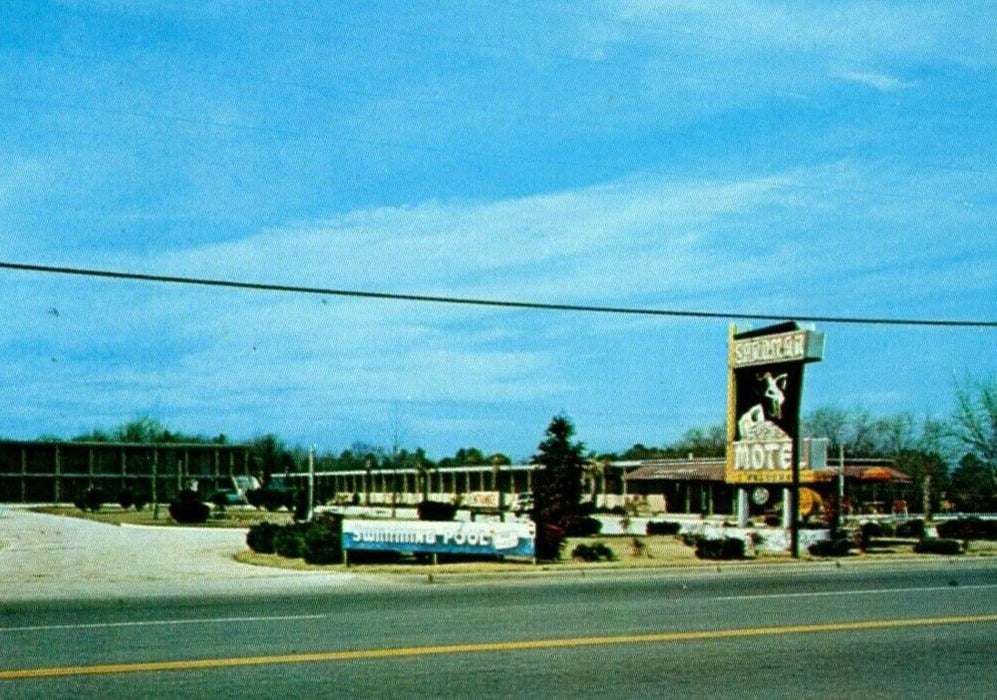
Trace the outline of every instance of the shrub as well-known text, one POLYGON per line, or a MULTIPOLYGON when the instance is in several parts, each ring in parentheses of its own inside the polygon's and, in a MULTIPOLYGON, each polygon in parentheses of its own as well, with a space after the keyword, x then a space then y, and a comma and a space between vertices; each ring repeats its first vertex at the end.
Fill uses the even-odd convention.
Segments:
POLYGON ((305 521, 309 518, 310 505, 308 497, 308 493, 306 489, 302 489, 292 493, 292 505, 288 506, 288 509, 293 511, 293 517, 295 521, 305 521))
POLYGON ((135 492, 133 499, 133 506, 136 511, 141 511, 148 504, 149 500, 148 494, 141 492, 135 492))
POLYGON ((296 524, 280 527, 275 534, 273 539, 274 549, 277 555, 287 558, 298 558, 302 556, 304 537, 303 527, 296 524))
POLYGON ((123 488, 118 495, 118 503, 122 509, 126 510, 133 506, 135 501, 135 495, 133 490, 129 488, 123 488))
POLYGON ((582 516, 574 515, 566 518, 564 524, 566 536, 571 537, 587 537, 597 535, 601 532, 602 522, 599 520, 590 516, 582 516))
POLYGON ((988 540, 997 540, 997 521, 985 520, 974 517, 946 521, 938 524, 936 528, 939 538, 947 538, 963 540, 983 539, 988 540))
POLYGON ((681 523, 677 522, 663 521, 648 521, 646 527, 646 535, 678 535, 681 531, 681 523))
POLYGON ((699 536, 696 540, 696 558, 711 560, 730 560, 745 559, 745 541, 737 538, 728 537, 713 539, 699 536))
POLYGON ((211 503, 217 507, 220 511, 224 511, 228 503, 228 493, 222 489, 214 493, 211 498, 211 503))
POLYGON ((88 488, 74 500, 74 505, 79 509, 83 511, 91 511, 95 512, 99 511, 105 501, 105 494, 100 488, 88 488))
POLYGON ((614 552, 605 544, 600 542, 592 545, 584 544, 579 544, 572 550, 571 555, 572 559, 576 559, 588 562, 609 561, 613 561, 615 558, 614 552))
POLYGON ((914 547, 914 552, 922 554, 957 555, 962 554, 963 551, 961 542, 956 539, 926 538, 917 543, 914 547))
POLYGON ((302 553, 305 562, 312 564, 339 564, 342 560, 342 517, 334 515, 326 515, 316 519, 307 525, 304 530, 302 553))
POLYGON ((192 490, 186 489, 179 492, 177 499, 169 504, 169 512, 172 519, 178 523, 187 524, 197 524, 206 522, 210 514, 210 507, 199 500, 199 494, 192 490))
POLYGON ((868 550, 873 538, 879 538, 884 536, 884 528, 880 523, 873 521, 861 523, 859 530, 859 548, 863 551, 868 550))
POLYGON ((281 529, 279 525, 264 521, 251 526, 247 534, 247 544, 252 551, 262 554, 271 554, 275 552, 274 539, 277 531, 281 529))
POLYGON ((417 508, 418 518, 423 521, 451 521, 456 517, 457 506, 453 504, 428 500, 424 500, 418 504, 417 508))
POLYGON ((848 555, 853 544, 849 539, 843 538, 832 539, 819 541, 811 545, 808 550, 812 556, 823 557, 842 557, 848 555))
POLYGON ((248 504, 253 507, 259 509, 263 509, 262 497, 261 493, 262 489, 251 489, 246 491, 245 495, 248 504))
POLYGON ((106 501, 106 496, 102 489, 94 487, 87 490, 84 495, 87 509, 93 512, 98 512, 106 501))
POLYGON ((896 537, 922 539, 925 537, 925 522, 921 519, 913 519, 908 521, 900 523, 896 526, 896 537))

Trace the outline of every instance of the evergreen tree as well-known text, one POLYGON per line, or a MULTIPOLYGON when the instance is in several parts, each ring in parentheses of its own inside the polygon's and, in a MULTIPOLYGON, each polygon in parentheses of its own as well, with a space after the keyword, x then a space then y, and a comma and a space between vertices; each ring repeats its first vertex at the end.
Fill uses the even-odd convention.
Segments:
POLYGON ((537 556, 542 559, 556 559, 559 555, 564 533, 568 519, 577 514, 582 493, 582 480, 585 461, 583 443, 572 441, 575 429, 570 419, 560 414, 553 418, 532 462, 543 467, 536 472, 534 484, 534 505, 533 518, 537 526, 537 556))

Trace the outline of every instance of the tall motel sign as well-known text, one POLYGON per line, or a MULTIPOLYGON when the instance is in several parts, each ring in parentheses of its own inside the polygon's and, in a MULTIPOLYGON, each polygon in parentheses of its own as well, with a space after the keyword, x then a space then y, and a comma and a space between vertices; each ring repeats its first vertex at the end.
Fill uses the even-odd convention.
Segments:
POLYGON ((792 556, 799 555, 799 493, 801 484, 815 482, 815 470, 826 468, 826 455, 808 454, 802 459, 799 420, 804 364, 822 360, 824 348, 824 333, 801 328, 793 321, 758 329, 739 332, 731 325, 728 349, 728 400, 725 481, 737 488, 738 524, 747 525, 750 493, 755 491, 764 496, 769 488, 782 488, 786 490, 784 501, 788 508, 792 556))

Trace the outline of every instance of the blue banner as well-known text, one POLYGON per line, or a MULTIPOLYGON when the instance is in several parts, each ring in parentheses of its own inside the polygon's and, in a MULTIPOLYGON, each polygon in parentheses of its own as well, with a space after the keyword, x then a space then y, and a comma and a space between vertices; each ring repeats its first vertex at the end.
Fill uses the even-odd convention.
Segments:
POLYGON ((445 522, 378 520, 343 520, 342 542, 344 550, 389 551, 412 553, 446 553, 491 556, 510 556, 531 557, 535 556, 535 525, 531 522, 445 522))

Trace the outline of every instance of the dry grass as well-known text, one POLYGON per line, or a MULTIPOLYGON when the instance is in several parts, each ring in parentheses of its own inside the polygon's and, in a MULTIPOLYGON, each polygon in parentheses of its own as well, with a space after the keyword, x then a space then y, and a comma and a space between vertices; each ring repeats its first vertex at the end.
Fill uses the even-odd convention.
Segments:
MULTIPOLYGON (((236 561, 252 565, 299 570, 328 571, 349 571, 357 573, 420 574, 478 574, 524 572, 543 570, 569 571, 574 570, 603 570, 687 566, 714 566, 718 563, 696 559, 693 548, 673 536, 645 536, 637 539, 644 545, 639 551, 632 546, 633 537, 612 537, 602 536, 589 538, 570 538, 566 541, 563 560, 535 565, 529 560, 516 560, 457 562, 432 565, 409 562, 394 564, 359 564, 348 567, 344 565, 309 565, 298 559, 286 559, 274 554, 260 554, 247 550, 236 555, 236 561), (588 562, 570 559, 570 554, 577 544, 603 543, 614 552, 614 561, 588 562)), ((779 555, 765 555, 753 561, 771 562, 789 558, 779 555)))
MULTIPOLYGON (((115 506, 106 506, 96 513, 65 506, 32 508, 36 512, 71 517, 110 524, 121 525, 125 524, 132 525, 175 527, 184 527, 171 519, 167 506, 160 504, 157 518, 152 506, 147 506, 141 511, 123 510, 115 506)), ((230 508, 221 513, 213 513, 209 520, 198 527, 239 528, 248 528, 260 522, 267 521, 282 525, 292 522, 291 514, 285 511, 279 512, 271 512, 245 508, 230 508)))

